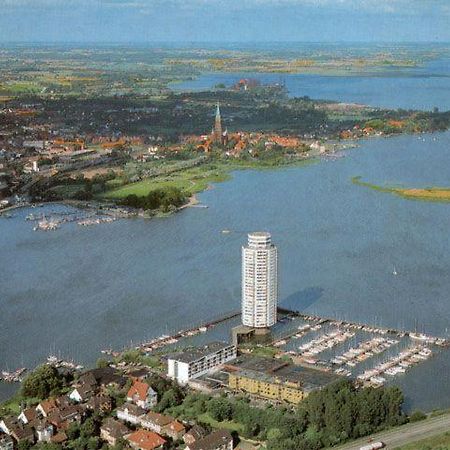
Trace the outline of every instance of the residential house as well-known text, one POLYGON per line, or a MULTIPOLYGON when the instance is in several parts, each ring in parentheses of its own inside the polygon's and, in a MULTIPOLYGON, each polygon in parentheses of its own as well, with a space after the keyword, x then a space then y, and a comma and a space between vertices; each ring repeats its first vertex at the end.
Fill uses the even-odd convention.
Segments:
POLYGON ((41 402, 37 405, 36 410, 41 416, 45 418, 54 410, 58 408, 56 401, 53 399, 49 399, 41 402))
POLYGON ((13 450, 14 448, 14 440, 9 435, 0 432, 0 450, 13 450))
POLYGON ((101 439, 107 442, 111 446, 115 446, 118 440, 130 433, 130 430, 122 423, 112 418, 107 418, 102 425, 100 429, 100 435, 101 439))
POLYGON ((16 442, 25 441, 27 441, 34 445, 35 441, 35 436, 33 428, 29 425, 16 424, 18 425, 16 426, 15 426, 11 429, 10 436, 15 439, 16 442))
POLYGON ((35 440, 34 432, 32 427, 28 424, 24 424, 15 419, 5 418, 0 421, 0 431, 10 436, 18 442, 24 440, 26 440, 34 444, 35 440))
POLYGON ((97 386, 97 380, 91 370, 80 375, 75 385, 76 386, 89 386, 93 391, 97 386))
POLYGON ((133 384, 130 388, 127 394, 127 401, 133 403, 142 408, 147 410, 157 405, 157 394, 147 383, 135 380, 133 384))
POLYGON ((17 425, 17 421, 14 420, 10 418, 5 418, 0 420, 0 432, 2 432, 8 435, 12 434, 11 433, 11 430, 17 425))
POLYGON ((45 420, 42 420, 35 424, 35 430, 38 443, 39 442, 50 442, 52 437, 54 434, 54 426, 50 423, 45 420))
POLYGON ((128 376, 134 379, 138 379, 142 381, 150 375, 151 373, 150 369, 149 369, 145 367, 140 367, 142 368, 137 368, 132 370, 128 372, 128 376))
POLYGON ((116 369, 109 367, 104 368, 98 368, 90 370, 84 373, 80 376, 78 381, 80 385, 86 384, 93 385, 97 386, 101 388, 112 387, 119 389, 123 387, 127 383, 127 378, 117 373, 116 369))
POLYGON ((229 431, 220 429, 211 433, 205 437, 193 443, 186 446, 184 450, 233 450, 233 439, 229 431))
POLYGON ((58 429, 58 431, 67 429, 70 423, 76 422, 81 423, 82 420, 85 414, 84 408, 80 405, 69 405, 71 406, 56 409, 52 411, 50 415, 47 417, 48 421, 58 429))
POLYGON ((22 411, 18 417, 19 421, 24 424, 28 424, 36 420, 37 416, 37 412, 36 412, 35 408, 27 408, 29 409, 22 410, 22 411))
POLYGON ((185 433, 183 437, 183 441, 187 444, 192 444, 197 441, 203 438, 207 435, 207 433, 205 429, 199 425, 194 425, 190 430, 185 433))
POLYGON ((156 433, 146 430, 140 429, 135 432, 127 436, 126 438, 132 448, 136 450, 158 450, 163 448, 167 441, 156 433))
POLYGON ((107 414, 111 412, 113 408, 113 403, 111 397, 104 395, 98 395, 91 397, 88 401, 86 405, 87 409, 98 412, 102 414, 107 414))
POLYGON ((132 424, 137 425, 141 423, 141 419, 145 416, 145 410, 131 403, 126 403, 117 409, 117 418, 124 421, 132 424))
POLYGON ((158 413, 150 411, 141 419, 141 426, 157 433, 162 434, 163 429, 175 420, 171 417, 158 413))
POLYGON ((94 395, 94 387, 89 384, 83 384, 83 385, 75 388, 74 390, 70 392, 69 397, 72 400, 78 403, 86 402, 86 401, 94 395))
POLYGON ((162 434, 171 438, 175 441, 181 440, 186 431, 186 429, 184 425, 180 422, 176 420, 175 420, 170 423, 162 428, 162 434))

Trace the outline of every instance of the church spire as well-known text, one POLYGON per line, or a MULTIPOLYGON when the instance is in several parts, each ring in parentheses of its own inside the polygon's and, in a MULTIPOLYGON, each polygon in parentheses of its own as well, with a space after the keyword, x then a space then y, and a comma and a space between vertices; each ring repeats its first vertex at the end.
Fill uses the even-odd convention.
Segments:
POLYGON ((216 113, 216 120, 221 120, 220 106, 220 102, 217 102, 216 113))
POLYGON ((214 128, 214 141, 218 143, 222 143, 222 125, 221 120, 220 105, 218 101, 217 103, 214 128))

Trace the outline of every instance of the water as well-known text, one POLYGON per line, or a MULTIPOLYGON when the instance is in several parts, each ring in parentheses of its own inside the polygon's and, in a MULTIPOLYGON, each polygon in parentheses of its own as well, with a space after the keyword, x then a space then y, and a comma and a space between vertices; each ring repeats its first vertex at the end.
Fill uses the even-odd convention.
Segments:
MULTIPOLYGON (((271 231, 280 255, 280 298, 283 305, 317 314, 387 326, 402 327, 447 336, 450 283, 450 242, 448 237, 450 205, 407 200, 354 185, 350 178, 360 175, 364 181, 412 186, 449 186, 450 137, 449 133, 367 140, 358 148, 347 152, 345 158, 294 168, 266 171, 238 171, 232 181, 219 184, 199 196, 209 209, 192 208, 167 218, 149 220, 132 219, 91 227, 68 224, 54 232, 33 232, 32 223, 23 220, 30 210, 17 210, 12 219, 0 219, 0 368, 32 367, 53 351, 86 363, 94 363, 101 348, 118 347, 207 319, 217 314, 238 308, 240 303, 240 247, 246 241, 246 232, 261 229, 271 231), (221 234, 222 229, 231 229, 231 234, 221 234), (392 275, 394 265, 399 275, 392 275)), ((450 406, 450 352, 444 352, 395 380, 405 388, 408 406, 428 409, 450 406)), ((12 387, 0 386, 0 395, 6 397, 12 387)))
POLYGON ((314 99, 325 99, 338 101, 364 104, 377 107, 428 110, 437 107, 441 110, 450 110, 450 91, 448 87, 450 78, 450 58, 446 57, 441 58, 427 62, 423 67, 387 70, 379 73, 365 74, 350 76, 338 76, 305 74, 241 73, 214 73, 204 74, 196 79, 171 85, 171 88, 177 91, 198 90, 207 90, 221 83, 230 86, 243 78, 254 78, 260 80, 264 84, 271 84, 284 82, 291 97, 299 97, 308 96, 314 99))

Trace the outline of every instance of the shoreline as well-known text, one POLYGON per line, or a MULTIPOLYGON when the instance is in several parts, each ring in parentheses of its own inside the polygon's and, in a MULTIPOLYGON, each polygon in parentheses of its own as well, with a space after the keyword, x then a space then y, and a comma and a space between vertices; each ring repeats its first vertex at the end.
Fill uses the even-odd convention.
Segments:
MULTIPOLYGON (((60 204, 93 211, 99 214, 111 215, 117 218, 133 218, 138 217, 143 218, 166 217, 175 213, 191 207, 208 207, 202 205, 198 198, 198 194, 214 188, 214 184, 224 181, 228 181, 231 177, 231 172, 239 170, 280 170, 292 167, 300 167, 315 162, 319 162, 323 158, 332 158, 333 155, 345 151, 355 149, 360 147, 362 142, 368 141, 376 138, 380 139, 389 139, 395 137, 409 136, 432 135, 442 133, 450 130, 443 131, 435 131, 411 133, 374 134, 357 138, 325 141, 322 145, 326 149, 321 152, 314 149, 305 156, 301 156, 293 160, 286 160, 279 164, 275 165, 267 165, 259 161, 251 162, 246 164, 232 161, 227 161, 222 164, 221 168, 223 172, 224 180, 209 182, 206 187, 190 195, 187 202, 173 211, 165 213, 161 213, 156 210, 147 210, 128 208, 119 205, 110 200, 93 199, 88 201, 70 199, 54 200, 46 202, 24 203, 13 205, 0 209, 0 217, 6 215, 10 212, 21 208, 40 207, 53 204, 60 204), (122 209, 115 214, 111 214, 113 209, 122 209)), ((403 198, 415 200, 422 200, 422 198, 404 195, 403 198)), ((424 201, 434 201, 430 198, 425 198, 424 201)))

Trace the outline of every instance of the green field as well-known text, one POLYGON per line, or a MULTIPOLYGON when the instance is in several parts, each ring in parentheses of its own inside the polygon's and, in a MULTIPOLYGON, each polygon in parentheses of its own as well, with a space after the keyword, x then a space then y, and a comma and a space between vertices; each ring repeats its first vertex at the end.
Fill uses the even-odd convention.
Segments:
POLYGON ((168 175, 149 178, 139 182, 128 184, 118 188, 109 191, 101 196, 110 199, 121 199, 133 194, 139 196, 144 196, 156 189, 167 187, 176 187, 184 191, 189 195, 197 193, 207 189, 210 184, 224 181, 229 179, 229 175, 220 168, 213 168, 198 167, 176 172, 168 175))
POLYGON ((381 192, 394 194, 403 198, 413 200, 417 200, 433 202, 441 202, 446 203, 450 202, 450 189, 448 188, 433 187, 427 188, 403 188, 385 187, 361 181, 361 177, 357 176, 352 178, 352 183, 356 185, 364 187, 381 192))
POLYGON ((418 441, 417 442, 400 447, 397 447, 397 450, 450 450, 450 431, 443 434, 429 438, 418 441))
POLYGON ((241 433, 243 429, 242 425, 233 421, 225 421, 219 422, 214 419, 207 413, 204 413, 198 416, 199 423, 200 422, 205 423, 209 425, 214 428, 219 428, 226 429, 232 431, 236 431, 239 433, 241 433))

